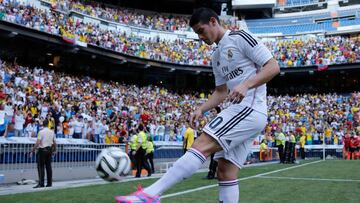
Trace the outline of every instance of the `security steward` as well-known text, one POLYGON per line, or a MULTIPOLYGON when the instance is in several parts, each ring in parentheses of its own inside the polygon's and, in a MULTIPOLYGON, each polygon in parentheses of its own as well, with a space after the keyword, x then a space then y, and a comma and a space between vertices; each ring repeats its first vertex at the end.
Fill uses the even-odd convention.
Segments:
POLYGON ((138 178, 141 177, 141 172, 142 168, 145 168, 147 170, 148 174, 148 176, 151 176, 151 170, 146 159, 146 153, 147 141, 147 137, 144 131, 144 127, 143 124, 140 124, 138 128, 139 133, 138 134, 138 143, 137 150, 135 156, 135 157, 137 164, 137 169, 136 176, 134 177, 138 178))
POLYGON ((277 133, 275 133, 276 145, 278 147, 278 151, 280 160, 280 163, 284 163, 285 160, 283 159, 285 158, 284 155, 284 150, 285 140, 285 136, 280 130, 280 128, 279 128, 277 133))
POLYGON ((151 172, 154 173, 154 164, 153 160, 154 152, 154 146, 151 136, 148 136, 147 142, 146 155, 146 159, 149 164, 150 164, 151 172))
POLYGON ((290 159, 291 163, 295 163, 295 152, 296 148, 295 150, 296 144, 296 140, 295 136, 292 132, 291 130, 290 132, 290 136, 291 150, 290 148, 291 152, 290 150, 291 154, 290 153, 291 161, 290 159))
POLYGON ((39 131, 37 141, 32 149, 32 153, 34 153, 36 149, 37 151, 37 166, 38 170, 39 182, 34 188, 40 188, 44 187, 45 167, 46 167, 47 180, 47 184, 46 187, 51 187, 52 185, 52 172, 51 163, 52 155, 56 150, 55 134, 54 131, 48 128, 48 120, 44 120, 43 123, 43 129, 39 131))
POLYGON ((131 136, 130 143, 130 150, 129 157, 132 163, 132 169, 135 169, 137 164, 136 161, 135 156, 138 146, 137 148, 138 144, 138 136, 139 135, 135 134, 131 136))

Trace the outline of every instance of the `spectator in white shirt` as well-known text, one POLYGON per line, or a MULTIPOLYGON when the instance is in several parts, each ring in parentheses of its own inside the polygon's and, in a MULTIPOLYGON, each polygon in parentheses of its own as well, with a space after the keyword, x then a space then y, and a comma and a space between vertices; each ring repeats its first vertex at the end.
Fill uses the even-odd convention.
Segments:
POLYGON ((149 128, 149 130, 151 138, 153 139, 156 134, 155 131, 156 133, 157 124, 156 126, 156 121, 154 120, 150 123, 149 128))
POLYGON ((74 127, 75 123, 74 118, 71 117, 69 120, 69 138, 73 138, 74 131, 74 127))
POLYGON ((109 127, 106 122, 106 119, 103 119, 102 121, 101 132, 99 136, 100 137, 99 142, 100 143, 104 143, 104 140, 106 133, 109 129, 109 127))
POLYGON ((89 127, 91 130, 91 124, 90 126, 87 118, 88 117, 84 117, 84 123, 83 121, 84 125, 81 138, 83 139, 87 139, 87 135, 89 127))
POLYGON ((5 106, 4 107, 5 114, 8 120, 11 121, 14 114, 14 109, 12 103, 13 102, 7 102, 5 106))
POLYGON ((73 138, 78 139, 82 139, 82 133, 84 129, 84 125, 83 118, 82 116, 79 116, 77 120, 73 123, 74 131, 73 138))
POLYGON ((96 116, 93 123, 94 135, 94 141, 95 143, 99 143, 100 135, 102 128, 102 123, 100 119, 99 121, 99 116, 96 116))
POLYGON ((57 138, 64 138, 63 127, 63 126, 62 122, 59 122, 56 127, 57 128, 56 137, 57 138))
POLYGON ((165 126, 163 124, 164 122, 163 121, 157 126, 156 130, 156 134, 158 138, 159 141, 164 141, 165 131, 165 126))
POLYGON ((37 131, 36 126, 33 121, 29 123, 28 124, 24 130, 24 136, 27 137, 36 137, 36 133, 37 131))
POLYGON ((14 121, 15 120, 14 130, 15 135, 13 136, 18 137, 22 137, 23 135, 23 128, 24 128, 23 126, 25 122, 25 120, 20 110, 19 109, 16 113, 15 117, 14 121))

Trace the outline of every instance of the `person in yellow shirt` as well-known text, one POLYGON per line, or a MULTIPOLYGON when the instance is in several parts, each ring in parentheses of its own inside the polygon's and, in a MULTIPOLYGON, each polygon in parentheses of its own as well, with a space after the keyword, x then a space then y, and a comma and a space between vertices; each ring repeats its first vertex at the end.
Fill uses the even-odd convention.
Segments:
POLYGON ((188 149, 190 149, 192 145, 194 142, 195 137, 195 133, 193 129, 190 126, 188 122, 187 124, 187 128, 184 134, 183 144, 184 154, 186 153, 188 149))
POLYGON ((312 134, 313 133, 309 132, 307 133, 306 134, 306 144, 308 145, 312 145, 312 134))
POLYGON ((276 146, 278 147, 278 151, 280 162, 280 163, 284 163, 285 160, 283 159, 285 158, 284 155, 285 138, 285 135, 281 132, 281 128, 279 126, 278 129, 277 129, 275 134, 276 146))
POLYGON ((291 145, 290 150, 290 162, 293 163, 295 162, 295 153, 296 147, 295 149, 296 145, 296 139, 294 134, 291 130, 290 132, 290 143, 291 143, 290 147, 291 145))
POLYGON ((330 139, 331 141, 332 132, 332 128, 329 126, 328 126, 325 131, 325 144, 329 144, 330 139))
POLYGON ((306 128, 307 127, 304 126, 300 127, 300 128, 302 135, 305 134, 306 134, 307 130, 306 132, 306 128))
POLYGON ((138 143, 137 150, 135 156, 137 169, 136 176, 134 177, 138 178, 141 177, 141 171, 143 167, 147 170, 148 176, 151 176, 151 170, 146 159, 146 155, 145 157, 147 146, 147 136, 145 132, 144 133, 145 128, 143 124, 140 124, 138 128, 139 133, 138 134, 138 143))
POLYGON ((146 160, 150 163, 150 167, 153 174, 154 172, 154 164, 153 160, 154 152, 154 146, 151 136, 148 136, 148 139, 146 151, 146 160))
POLYGON ((306 138, 305 134, 303 134, 300 139, 300 150, 301 158, 304 159, 305 159, 305 148, 306 138))
POLYGON ((48 124, 48 128, 52 130, 54 130, 55 126, 55 122, 53 118, 49 113, 47 116, 48 124))
POLYGON ((264 138, 261 142, 260 147, 260 161, 265 161, 267 157, 267 153, 268 149, 267 146, 266 141, 264 138))
POLYGON ((136 161, 135 156, 138 146, 137 148, 138 144, 138 136, 139 135, 135 134, 131 136, 129 144, 130 148, 130 150, 129 157, 132 163, 132 169, 135 169, 136 167, 136 161))
POLYGON ((110 131, 106 131, 105 138, 105 144, 111 144, 111 135, 110 131))
POLYGON ((36 104, 34 103, 30 108, 32 115, 34 115, 38 114, 38 110, 36 104))

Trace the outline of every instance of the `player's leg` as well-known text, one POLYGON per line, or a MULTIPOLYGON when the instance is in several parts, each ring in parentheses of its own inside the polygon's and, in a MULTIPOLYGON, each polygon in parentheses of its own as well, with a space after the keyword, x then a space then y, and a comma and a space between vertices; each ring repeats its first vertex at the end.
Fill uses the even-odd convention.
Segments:
POLYGON ((238 183, 237 176, 239 170, 238 166, 237 166, 231 162, 223 158, 219 158, 218 163, 219 161, 217 176, 218 174, 219 194, 219 202, 222 203, 238 203, 239 199, 239 187, 238 183))
POLYGON ((224 150, 217 152, 214 157, 215 160, 219 160, 218 170, 219 190, 219 202, 228 203, 238 203, 239 199, 239 187, 237 177, 239 168, 245 163, 247 157, 250 152, 253 141, 261 132, 265 127, 267 119, 266 115, 246 107, 238 106, 234 106, 234 108, 239 109, 237 114, 238 116, 228 122, 224 119, 227 124, 224 124, 225 128, 219 127, 221 128, 215 127, 211 129, 205 127, 203 130, 213 132, 217 136, 219 143, 224 150))
POLYGON ((197 138, 192 146, 182 157, 178 159, 168 171, 158 180, 153 184, 143 190, 141 189, 131 195, 125 196, 119 196, 115 197, 115 200, 121 203, 132 202, 159 202, 159 196, 168 189, 177 183, 187 178, 197 171, 206 160, 207 157, 212 153, 222 150, 219 144, 210 136, 204 133, 197 138))
POLYGON ((207 157, 212 153, 221 150, 220 145, 211 137, 204 133, 198 138, 197 138, 192 146, 182 157, 178 159, 168 171, 159 180, 149 187, 143 190, 150 195, 154 196, 159 195, 175 184, 190 176, 199 169, 204 162, 205 162, 207 157))

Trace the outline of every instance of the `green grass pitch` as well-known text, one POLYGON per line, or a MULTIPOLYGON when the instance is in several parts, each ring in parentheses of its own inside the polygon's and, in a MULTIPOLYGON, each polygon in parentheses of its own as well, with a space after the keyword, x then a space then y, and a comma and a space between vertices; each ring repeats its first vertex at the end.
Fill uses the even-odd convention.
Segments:
MULTIPOLYGON (((260 203, 297 202, 302 203, 315 202, 354 203, 360 201, 360 161, 328 160, 314 163, 308 161, 295 165, 269 164, 269 165, 244 168, 239 172, 240 184, 240 199, 242 203, 260 203), (271 173, 255 177, 255 175, 261 174, 269 172, 271 173), (278 172, 274 172, 282 169, 285 169, 278 172)), ((141 180, 130 182, 121 182, 65 189, 54 190, 39 192, 0 196, 0 203, 103 203, 114 202, 114 196, 121 194, 127 194, 133 192, 139 184, 145 187, 154 182, 155 178, 148 180, 141 180)), ((217 203, 218 190, 216 186, 198 191, 166 198, 161 200, 162 203, 217 203)), ((178 184, 174 187, 167 191, 164 195, 173 194, 179 192, 198 188, 204 186, 217 184, 217 180, 203 180, 204 173, 197 173, 190 178, 178 184)))

